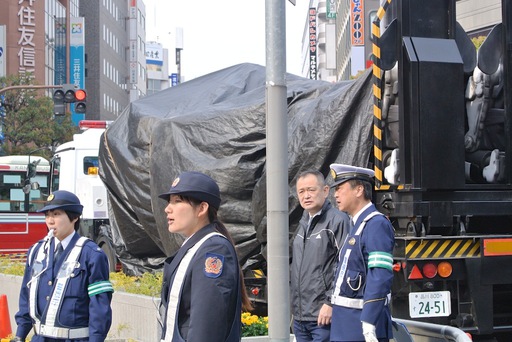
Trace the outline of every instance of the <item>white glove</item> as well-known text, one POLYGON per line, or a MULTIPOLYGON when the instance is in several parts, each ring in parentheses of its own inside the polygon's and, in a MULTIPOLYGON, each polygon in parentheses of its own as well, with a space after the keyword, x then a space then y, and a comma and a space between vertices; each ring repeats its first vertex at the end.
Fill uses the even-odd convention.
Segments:
POLYGON ((375 326, 369 323, 367 323, 363 321, 362 324, 362 330, 365 340, 365 342, 378 342, 378 340, 375 333, 375 326))

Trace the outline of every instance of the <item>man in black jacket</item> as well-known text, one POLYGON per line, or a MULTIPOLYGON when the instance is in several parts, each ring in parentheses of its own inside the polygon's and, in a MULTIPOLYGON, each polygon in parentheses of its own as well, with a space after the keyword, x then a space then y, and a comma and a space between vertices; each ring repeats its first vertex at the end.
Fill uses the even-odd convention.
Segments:
POLYGON ((330 340, 330 326, 332 314, 332 307, 330 301, 336 264, 339 251, 346 236, 350 229, 350 221, 347 215, 333 207, 327 198, 329 194, 329 188, 325 182, 324 176, 319 171, 305 171, 300 174, 297 180, 296 187, 299 201, 304 211, 293 242, 291 272, 291 290, 292 312, 294 317, 293 328, 297 342, 303 342, 307 341, 322 342, 330 340))

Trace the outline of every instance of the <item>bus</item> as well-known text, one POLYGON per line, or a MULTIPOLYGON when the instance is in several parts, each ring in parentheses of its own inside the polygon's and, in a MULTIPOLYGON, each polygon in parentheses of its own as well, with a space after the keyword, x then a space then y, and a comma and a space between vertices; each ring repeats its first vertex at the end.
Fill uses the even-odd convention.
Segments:
POLYGON ((50 164, 48 160, 40 156, 27 155, 0 156, 0 254, 7 254, 24 257, 28 249, 35 243, 47 235, 47 230, 44 214, 36 211, 43 208, 50 190, 49 186, 50 164))

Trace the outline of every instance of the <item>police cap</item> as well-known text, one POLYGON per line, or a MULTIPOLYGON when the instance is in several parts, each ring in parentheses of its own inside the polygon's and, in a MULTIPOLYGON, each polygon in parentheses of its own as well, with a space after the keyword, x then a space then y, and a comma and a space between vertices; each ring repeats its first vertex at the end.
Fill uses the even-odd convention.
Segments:
POLYGON ((181 195, 190 197, 202 201, 206 202, 215 209, 219 209, 221 201, 219 188, 216 182, 210 177, 202 173, 193 171, 191 172, 183 172, 174 180, 168 192, 159 195, 159 197, 168 201, 171 195, 181 195))
POLYGON ((66 211, 82 214, 83 208, 78 197, 74 194, 68 191, 64 190, 58 190, 51 193, 48 197, 44 207, 36 211, 41 212, 45 212, 50 210, 59 209, 66 211))
POLYGON ((370 169, 343 164, 330 164, 331 171, 331 175, 333 179, 333 183, 330 187, 334 187, 347 181, 354 179, 368 182, 373 183, 374 171, 370 169))

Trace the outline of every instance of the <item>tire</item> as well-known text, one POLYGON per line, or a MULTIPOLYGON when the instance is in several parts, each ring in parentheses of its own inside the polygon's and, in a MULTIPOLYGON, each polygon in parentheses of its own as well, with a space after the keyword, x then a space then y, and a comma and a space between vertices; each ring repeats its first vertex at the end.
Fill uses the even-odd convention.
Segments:
POLYGON ((98 245, 103 251, 106 255, 108 260, 109 268, 109 272, 116 272, 117 258, 115 252, 110 243, 105 237, 100 237, 102 238, 99 238, 97 243, 98 245))

